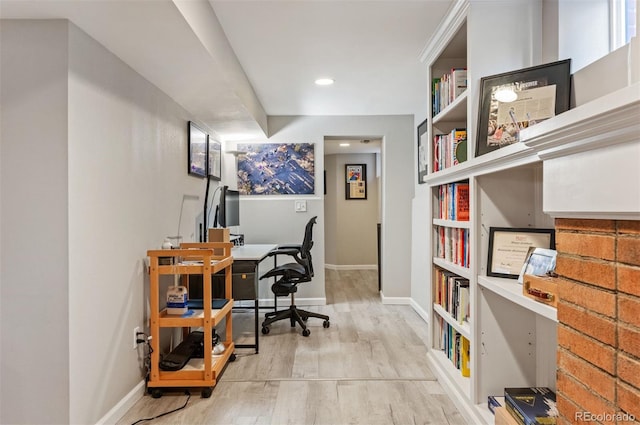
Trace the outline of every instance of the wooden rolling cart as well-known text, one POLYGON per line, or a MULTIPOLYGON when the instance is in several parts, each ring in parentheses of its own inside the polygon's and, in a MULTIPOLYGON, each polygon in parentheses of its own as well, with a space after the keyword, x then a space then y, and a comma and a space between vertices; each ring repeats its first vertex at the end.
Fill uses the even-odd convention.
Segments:
POLYGON ((150 263, 150 300, 151 370, 147 385, 153 397, 158 399, 162 394, 162 388, 175 387, 183 388, 194 387, 202 388, 202 397, 208 398, 216 384, 219 377, 227 362, 235 360, 234 345, 232 337, 232 276, 231 267, 233 260, 231 253, 232 243, 182 243, 180 249, 147 251, 150 263), (223 270, 225 275, 225 297, 229 301, 220 309, 212 309, 211 302, 203 302, 203 308, 186 317, 167 314, 166 309, 160 309, 159 279, 161 275, 180 275, 183 282, 188 281, 188 275, 202 275, 203 287, 203 300, 210 300, 212 296, 212 275, 223 270), (204 359, 192 358, 181 370, 173 371, 160 370, 160 328, 183 328, 186 334, 190 328, 202 328, 204 336, 204 359), (225 318, 225 351, 219 355, 213 355, 212 330, 225 318))

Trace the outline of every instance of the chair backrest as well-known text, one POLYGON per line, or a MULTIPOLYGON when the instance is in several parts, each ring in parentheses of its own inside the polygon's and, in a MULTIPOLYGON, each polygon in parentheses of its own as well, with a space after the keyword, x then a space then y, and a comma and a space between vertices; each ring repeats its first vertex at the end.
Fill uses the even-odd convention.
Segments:
POLYGON ((311 254, 311 249, 313 246, 313 226, 316 222, 317 216, 313 216, 308 222, 305 227, 304 237, 301 248, 301 257, 307 264, 311 278, 314 274, 312 261, 311 254))

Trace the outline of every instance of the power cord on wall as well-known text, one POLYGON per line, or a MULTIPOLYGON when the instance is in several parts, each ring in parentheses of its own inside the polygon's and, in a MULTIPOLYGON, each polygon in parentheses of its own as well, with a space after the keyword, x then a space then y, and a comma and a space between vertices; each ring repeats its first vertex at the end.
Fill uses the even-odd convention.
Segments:
MULTIPOLYGON (((136 340, 137 344, 145 344, 146 350, 146 354, 144 359, 145 377, 145 393, 147 390, 147 386, 149 379, 151 368, 151 354, 154 352, 149 342, 151 337, 142 332, 139 332, 135 335, 138 336, 136 340)), ((185 389, 185 393, 187 396, 187 398, 182 406, 177 408, 170 411, 165 412, 153 417, 140 419, 132 423, 132 425, 148 421, 154 420, 167 415, 183 409, 186 407, 190 399, 191 395, 189 391, 185 389)))

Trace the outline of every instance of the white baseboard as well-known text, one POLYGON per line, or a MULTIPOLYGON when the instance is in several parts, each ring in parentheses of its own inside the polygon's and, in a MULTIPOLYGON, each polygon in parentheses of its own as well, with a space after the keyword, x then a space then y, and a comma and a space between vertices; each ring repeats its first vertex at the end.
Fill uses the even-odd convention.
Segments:
POLYGON ((325 268, 327 269, 334 270, 377 270, 377 266, 376 264, 370 265, 343 265, 325 264, 325 268))
POLYGON ((380 292, 380 295, 382 304, 389 305, 410 305, 411 303, 411 298, 407 297, 386 297, 383 292, 380 292))
POLYGON ((144 380, 142 380, 106 414, 98 421, 96 425, 116 424, 127 412, 132 406, 144 396, 145 384, 144 380))
POLYGON ((430 349, 427 353, 427 358, 430 368, 445 391, 449 396, 468 424, 483 424, 485 422, 473 408, 469 401, 447 374, 443 370, 434 357, 430 349))
POLYGON ((429 313, 425 310, 413 299, 411 299, 410 302, 411 307, 416 311, 421 318, 428 324, 430 321, 429 317, 429 313))

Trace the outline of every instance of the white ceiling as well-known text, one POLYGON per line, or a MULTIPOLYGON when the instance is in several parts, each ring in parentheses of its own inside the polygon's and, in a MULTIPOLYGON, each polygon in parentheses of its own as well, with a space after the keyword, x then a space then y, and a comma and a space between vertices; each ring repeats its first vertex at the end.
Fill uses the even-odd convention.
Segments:
POLYGON ((68 19, 98 41, 193 114, 194 118, 214 129, 223 140, 253 140, 266 138, 266 115, 384 115, 411 114, 424 109, 428 85, 425 66, 419 62, 419 54, 450 5, 451 0, 396 0, 380 1, 294 0, 227 1, 203 0, 0 0, 0 14, 2 18, 68 19), (335 78, 335 85, 327 87, 315 86, 313 80, 324 76, 335 78))

